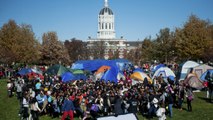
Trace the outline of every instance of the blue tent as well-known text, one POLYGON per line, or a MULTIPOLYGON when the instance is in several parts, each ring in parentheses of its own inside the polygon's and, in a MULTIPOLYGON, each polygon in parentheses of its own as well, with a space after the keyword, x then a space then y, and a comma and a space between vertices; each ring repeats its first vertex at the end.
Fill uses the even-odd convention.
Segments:
POLYGON ((65 72, 65 73, 61 75, 62 81, 63 82, 67 82, 75 80, 85 80, 88 78, 83 74, 75 74, 75 75, 70 72, 65 72))
POLYGON ((135 68, 137 69, 134 69, 133 73, 136 72, 143 72, 145 71, 139 68, 135 68))
POLYGON ((25 68, 21 69, 18 73, 20 75, 27 75, 29 73, 33 72, 31 68, 25 68))
POLYGON ((91 71, 91 72, 94 71, 99 70, 97 69, 104 65, 116 68, 117 69, 119 69, 116 63, 116 61, 112 60, 105 60, 101 59, 97 59, 95 60, 81 60, 76 62, 72 65, 71 69, 79 69, 91 71))
POLYGON ((150 71, 154 72, 158 70, 159 68, 164 67, 165 67, 165 64, 160 64, 158 65, 157 65, 150 71))
POLYGON ((117 77, 118 72, 117 72, 115 68, 111 68, 105 72, 101 79, 107 82, 108 81, 116 83, 118 82, 117 77))
POLYGON ((75 74, 74 77, 75 75, 75 80, 86 80, 87 78, 87 76, 83 74, 75 74))
POLYGON ((213 76, 213 70, 209 70, 207 71, 205 72, 201 75, 200 80, 205 81, 206 79, 205 78, 207 74, 208 71, 209 71, 212 76, 213 76))
POLYGON ((75 76, 70 72, 65 72, 65 73, 61 75, 62 81, 63 82, 69 82, 70 81, 75 80, 75 76))

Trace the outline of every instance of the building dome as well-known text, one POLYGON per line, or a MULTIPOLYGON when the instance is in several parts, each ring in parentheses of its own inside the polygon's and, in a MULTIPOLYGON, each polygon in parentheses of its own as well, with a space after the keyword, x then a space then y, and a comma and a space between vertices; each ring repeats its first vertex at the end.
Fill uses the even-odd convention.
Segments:
POLYGON ((108 15, 113 15, 113 13, 111 9, 107 7, 104 7, 103 10, 102 8, 99 14, 99 15, 103 15, 108 13, 108 15))

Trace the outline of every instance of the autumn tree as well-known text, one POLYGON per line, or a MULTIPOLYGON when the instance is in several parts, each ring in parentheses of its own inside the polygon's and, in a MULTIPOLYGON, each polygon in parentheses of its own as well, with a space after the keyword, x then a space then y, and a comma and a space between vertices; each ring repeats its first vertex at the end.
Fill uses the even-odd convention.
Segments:
POLYGON ((201 60, 205 50, 210 47, 211 37, 210 37, 208 29, 209 23, 208 21, 202 20, 195 16, 196 15, 192 15, 188 18, 190 19, 185 23, 183 28, 182 29, 178 28, 176 29, 175 36, 175 45, 177 52, 178 57, 182 60, 186 60, 190 59, 195 60, 201 60))
POLYGON ((83 42, 83 41, 75 39, 76 38, 71 39, 70 41, 68 40, 66 40, 64 44, 67 50, 68 50, 69 56, 71 61, 74 62, 78 60, 88 59, 88 55, 87 52, 88 52, 86 47, 86 43, 83 42))
POLYGON ((211 25, 208 27, 208 31, 210 38, 210 40, 207 48, 203 50, 205 51, 204 52, 202 56, 202 60, 205 62, 211 62, 209 61, 213 62, 213 51, 212 53, 213 49, 213 25, 211 25))
POLYGON ((9 20, 9 22, 3 25, 3 26, 0 31, 0 61, 4 63, 20 62, 21 63, 36 63, 40 56, 39 48, 40 50, 40 45, 35 36, 30 25, 23 24, 18 26, 14 20, 9 20))
POLYGON ((47 65, 55 64, 59 64, 61 63, 66 64, 70 64, 70 62, 69 55, 67 50, 63 44, 63 43, 58 40, 57 33, 55 32, 46 32, 48 33, 44 33, 42 37, 42 56, 41 60, 43 64, 49 64, 47 65))

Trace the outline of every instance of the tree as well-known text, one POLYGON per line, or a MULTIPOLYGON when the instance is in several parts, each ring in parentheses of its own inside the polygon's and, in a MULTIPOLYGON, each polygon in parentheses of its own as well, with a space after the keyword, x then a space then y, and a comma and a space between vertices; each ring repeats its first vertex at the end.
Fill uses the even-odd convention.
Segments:
POLYGON ((92 59, 104 59, 105 51, 106 50, 106 46, 105 42, 101 40, 102 41, 93 41, 90 43, 88 44, 90 44, 88 48, 89 52, 89 56, 92 57, 94 58, 92 59))
POLYGON ((151 61, 155 59, 157 58, 155 58, 153 52, 154 54, 154 42, 150 39, 152 38, 145 38, 142 42, 141 51, 143 52, 141 53, 142 55, 141 54, 142 58, 141 58, 143 63, 146 63, 147 61, 151 61))
POLYGON ((195 60, 201 60, 205 50, 210 47, 211 37, 210 37, 208 29, 209 23, 208 21, 202 20, 195 16, 196 15, 191 15, 189 18, 189 19, 184 25, 183 29, 177 28, 175 34, 175 45, 177 52, 177 54, 181 61, 182 60, 186 60, 190 59, 195 60))
POLYGON ((3 26, 0 31, 0 61, 8 64, 14 62, 28 63, 32 63, 36 62, 39 58, 39 51, 40 45, 38 41, 36 39, 32 30, 32 27, 29 25, 23 24, 18 26, 14 20, 9 20, 9 22, 3 25, 3 26))
POLYGON ((163 30, 162 28, 157 36, 155 47, 156 49, 156 56, 159 61, 163 62, 168 63, 168 61, 170 61, 172 57, 174 51, 173 44, 174 37, 172 31, 171 33, 169 28, 164 28, 163 30))
POLYGON ((204 54, 202 56, 202 60, 205 62, 213 62, 213 52, 209 52, 212 51, 213 51, 213 25, 211 25, 208 27, 208 31, 210 32, 208 32, 210 36, 211 41, 210 39, 208 46, 204 51, 204 54))
POLYGON ((73 39, 70 40, 72 41, 66 40, 64 44, 67 50, 68 50, 69 56, 71 61, 74 62, 77 60, 88 59, 87 51, 86 46, 86 45, 83 41, 75 39, 74 37, 73 39))
POLYGON ((62 63, 66 64, 70 64, 70 61, 67 49, 64 47, 63 43, 58 40, 57 33, 55 32, 46 32, 48 33, 44 33, 42 37, 42 56, 41 60, 43 64, 47 64, 49 65, 54 64, 58 64, 62 63))

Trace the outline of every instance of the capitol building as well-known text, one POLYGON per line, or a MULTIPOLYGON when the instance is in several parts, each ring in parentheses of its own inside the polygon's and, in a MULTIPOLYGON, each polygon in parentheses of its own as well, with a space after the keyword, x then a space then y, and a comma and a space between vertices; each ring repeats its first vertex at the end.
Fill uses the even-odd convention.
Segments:
POLYGON ((135 42, 127 42, 127 40, 122 37, 118 38, 116 38, 115 25, 115 16, 109 6, 108 1, 109 0, 105 0, 104 2, 104 6, 100 11, 98 17, 98 25, 97 38, 95 38, 89 37, 87 40, 87 47, 92 49, 98 42, 102 44, 102 46, 104 49, 104 58, 107 59, 111 59, 114 54, 118 54, 118 57, 121 58, 125 58, 126 54, 128 53, 130 49, 134 49, 135 47, 130 44, 135 42))

